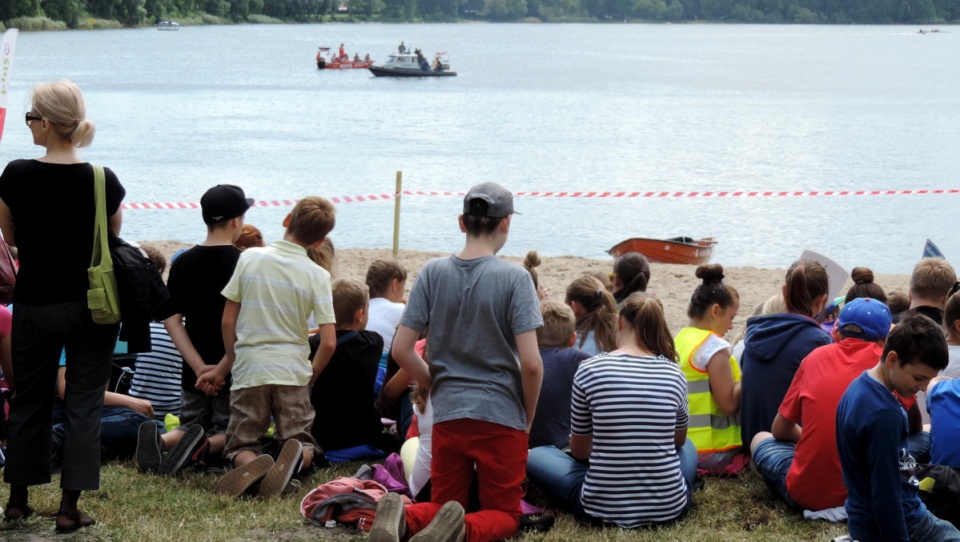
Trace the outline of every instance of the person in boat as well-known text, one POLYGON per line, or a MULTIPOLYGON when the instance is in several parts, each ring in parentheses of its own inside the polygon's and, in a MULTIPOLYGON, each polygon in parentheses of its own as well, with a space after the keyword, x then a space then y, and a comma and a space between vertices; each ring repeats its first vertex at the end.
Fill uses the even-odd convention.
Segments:
POLYGON ((442 72, 444 68, 443 69, 443 64, 442 60, 440 56, 435 57, 434 66, 434 70, 438 72, 442 72))
POLYGON ((402 40, 400 44, 398 47, 398 52, 402 54, 407 52, 407 48, 402 40))
POLYGON ((364 58, 364 62, 368 62, 368 64, 371 60, 369 53, 367 53, 364 58))
POLYGON ((349 56, 347 54, 343 43, 341 43, 339 47, 338 54, 341 61, 349 60, 349 56))
POLYGON ((358 52, 356 53, 355 53, 353 61, 356 62, 360 62, 360 57, 358 52))

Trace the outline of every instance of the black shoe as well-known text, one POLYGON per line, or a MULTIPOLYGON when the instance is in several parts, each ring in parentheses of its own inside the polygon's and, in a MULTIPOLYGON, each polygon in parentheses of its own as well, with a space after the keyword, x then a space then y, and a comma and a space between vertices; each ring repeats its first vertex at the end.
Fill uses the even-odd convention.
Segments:
POLYGON ((169 451, 160 464, 159 473, 163 475, 173 475, 180 471, 188 462, 197 450, 203 446, 207 440, 202 427, 198 425, 192 425, 184 431, 184 434, 178 443, 169 451))
POLYGON ((137 466, 140 472, 145 473, 155 473, 160 470, 161 462, 161 441, 159 438, 157 425, 152 421, 145 421, 140 426, 138 432, 138 439, 135 457, 137 466))

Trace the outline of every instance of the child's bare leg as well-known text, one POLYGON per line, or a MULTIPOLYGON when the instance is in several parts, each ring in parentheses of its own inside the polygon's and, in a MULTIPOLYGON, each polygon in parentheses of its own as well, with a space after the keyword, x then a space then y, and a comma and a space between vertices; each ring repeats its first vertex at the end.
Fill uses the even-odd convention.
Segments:
POLYGON ((221 455, 225 447, 226 437, 226 433, 221 433, 213 436, 209 438, 209 453, 215 455, 221 455))
POLYGON ((302 463, 300 469, 302 471, 308 469, 312 464, 313 454, 312 449, 304 448, 303 451, 302 463))
POLYGON ((184 434, 184 430, 176 429, 163 434, 160 438, 163 443, 163 450, 169 450, 173 448, 176 444, 180 442, 184 434))
POLYGON ((233 466, 237 468, 247 464, 251 462, 257 458, 259 454, 249 450, 245 450, 240 452, 234 457, 233 462, 233 466))

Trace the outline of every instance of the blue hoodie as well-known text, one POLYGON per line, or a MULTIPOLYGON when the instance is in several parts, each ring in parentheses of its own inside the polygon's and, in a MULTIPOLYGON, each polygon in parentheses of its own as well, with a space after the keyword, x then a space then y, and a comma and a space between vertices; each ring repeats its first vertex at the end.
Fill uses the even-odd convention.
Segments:
POLYGON ((746 335, 744 340, 745 348, 740 360, 742 371, 740 412, 742 441, 746 447, 758 432, 771 430, 773 421, 796 372, 802 360, 815 348, 832 343, 832 339, 815 320, 798 314, 781 313, 748 318, 746 335))

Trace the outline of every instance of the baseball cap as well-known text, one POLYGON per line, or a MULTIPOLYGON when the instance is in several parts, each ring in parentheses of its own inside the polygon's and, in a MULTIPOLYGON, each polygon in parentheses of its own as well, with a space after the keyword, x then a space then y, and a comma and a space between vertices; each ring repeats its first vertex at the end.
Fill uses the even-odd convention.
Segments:
POLYGON ((502 186, 493 182, 485 182, 472 187, 464 199, 463 214, 468 215, 496 218, 505 217, 515 213, 513 205, 513 194, 502 186))
POLYGON ((845 304, 842 309, 837 322, 837 328, 846 337, 852 337, 869 341, 886 338, 890 330, 892 319, 890 311, 886 304, 872 298, 857 298, 845 304))
POLYGON ((202 196, 201 201, 202 214, 204 222, 209 225, 224 222, 244 215, 254 202, 252 198, 246 198, 243 189, 238 186, 226 184, 222 184, 211 188, 202 196))

